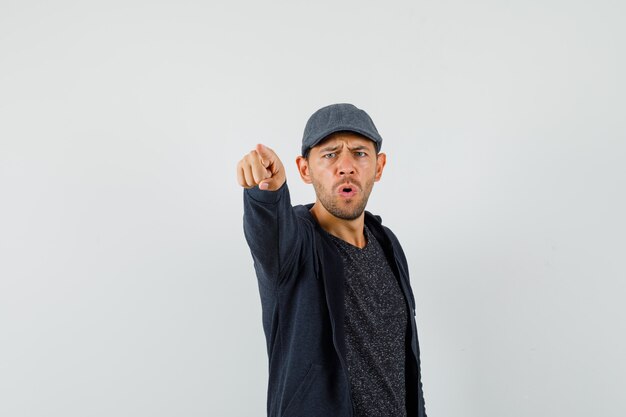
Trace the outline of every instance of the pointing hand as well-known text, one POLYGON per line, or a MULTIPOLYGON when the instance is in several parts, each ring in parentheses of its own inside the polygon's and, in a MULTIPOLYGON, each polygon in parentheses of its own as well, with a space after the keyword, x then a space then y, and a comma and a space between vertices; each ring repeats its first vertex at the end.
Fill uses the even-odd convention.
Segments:
POLYGON ((274 191, 278 190, 286 181, 286 176, 282 163, 274 151, 259 143, 254 150, 244 156, 237 164, 237 178, 240 185, 245 188, 251 188, 258 185, 260 190, 274 191))

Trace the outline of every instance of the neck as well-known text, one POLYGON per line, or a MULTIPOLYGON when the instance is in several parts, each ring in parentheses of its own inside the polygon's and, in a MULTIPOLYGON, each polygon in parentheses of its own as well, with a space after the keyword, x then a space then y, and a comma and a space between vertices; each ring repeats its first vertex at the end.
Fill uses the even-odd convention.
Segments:
POLYGON ((351 220, 347 220, 339 218, 327 211, 319 201, 317 201, 310 210, 311 213, 320 226, 328 233, 341 239, 354 246, 361 248, 365 247, 367 243, 364 233, 364 220, 365 216, 363 212, 358 218, 351 220))

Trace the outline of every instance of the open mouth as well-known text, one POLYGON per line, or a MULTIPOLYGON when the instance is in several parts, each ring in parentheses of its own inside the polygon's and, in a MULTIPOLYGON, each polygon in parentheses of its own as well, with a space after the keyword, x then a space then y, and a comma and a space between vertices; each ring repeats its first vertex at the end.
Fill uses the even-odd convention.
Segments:
POLYGON ((357 187, 350 185, 343 185, 339 187, 338 188, 338 192, 341 196, 346 197, 351 197, 355 195, 357 191, 357 187))

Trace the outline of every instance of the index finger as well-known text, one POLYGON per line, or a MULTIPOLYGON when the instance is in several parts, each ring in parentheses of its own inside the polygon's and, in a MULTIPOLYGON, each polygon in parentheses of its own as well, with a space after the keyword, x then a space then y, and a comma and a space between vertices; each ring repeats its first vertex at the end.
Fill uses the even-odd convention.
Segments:
POLYGON ((270 166, 276 159, 276 155, 274 151, 268 147, 262 144, 257 144, 255 149, 261 159, 262 164, 266 168, 270 166))

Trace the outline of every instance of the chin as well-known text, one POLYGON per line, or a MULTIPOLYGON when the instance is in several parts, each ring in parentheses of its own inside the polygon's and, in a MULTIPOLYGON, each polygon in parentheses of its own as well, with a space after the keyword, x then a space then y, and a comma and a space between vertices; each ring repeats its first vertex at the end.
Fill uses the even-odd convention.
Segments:
POLYGON ((327 210, 334 216, 340 219, 345 220, 355 220, 359 218, 363 214, 365 207, 365 205, 356 208, 352 210, 339 209, 338 207, 326 207, 327 210))

